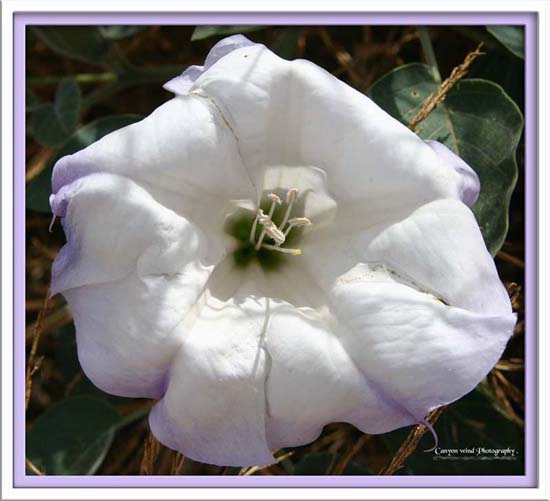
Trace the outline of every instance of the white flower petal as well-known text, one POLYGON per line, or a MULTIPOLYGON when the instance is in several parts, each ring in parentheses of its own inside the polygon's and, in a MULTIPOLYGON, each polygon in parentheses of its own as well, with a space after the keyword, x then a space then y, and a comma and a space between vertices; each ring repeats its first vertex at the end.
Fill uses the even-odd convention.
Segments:
MULTIPOLYGON (((328 322, 310 312, 305 312, 285 303, 273 302, 266 338, 267 351, 270 357, 270 372, 266 383, 267 411, 267 434, 272 448, 293 447, 307 444, 315 440, 325 425, 334 422, 350 422, 366 433, 380 433, 415 423, 414 417, 390 399, 383 388, 368 380, 356 365, 351 355, 347 353, 338 336, 332 332, 328 322)), ((369 346, 358 342, 354 349, 368 350, 369 346)))
MULTIPOLYGON (((311 442, 320 434, 324 425, 337 421, 349 421, 366 432, 378 433, 416 422, 413 416, 396 404, 364 377, 328 326, 330 318, 308 305, 319 301, 315 288, 304 275, 290 286, 260 270, 250 270, 241 286, 230 285, 231 280, 239 282, 239 274, 233 271, 232 279, 222 272, 221 287, 213 286, 211 280, 206 301, 200 303, 199 313, 191 331, 183 337, 180 350, 173 362, 166 394, 155 408, 150 419, 152 430, 161 442, 196 460, 222 465, 246 466, 273 462, 270 451, 281 447, 302 445, 311 442), (285 300, 290 296, 301 306, 297 307, 285 300)), ((297 269, 291 267, 290 275, 295 276, 297 269)))
POLYGON ((188 94, 189 90, 197 78, 219 60, 231 52, 239 48, 250 46, 255 44, 244 36, 240 34, 236 34, 225 38, 216 43, 209 52, 205 61, 204 66, 193 65, 189 67, 180 75, 172 79, 163 85, 165 89, 179 95, 183 95, 188 94))
POLYGON ((200 221, 200 216, 213 211, 204 211, 205 206, 220 208, 230 199, 248 198, 255 200, 256 193, 244 168, 234 136, 213 103, 207 99, 194 96, 180 96, 169 101, 158 108, 144 120, 115 131, 75 154, 64 157, 55 164, 52 180, 54 194, 77 179, 96 172, 109 172, 130 178, 148 188, 153 187, 173 195, 164 197, 161 203, 172 204, 172 198, 179 202, 169 207, 184 214, 188 219, 200 221))
POLYGON ((515 314, 495 316, 480 314, 448 306, 425 294, 420 293, 404 285, 393 283, 375 283, 358 280, 340 284, 335 288, 332 299, 342 326, 349 331, 342 338, 343 345, 369 380, 376 382, 396 402, 418 419, 422 419, 431 409, 452 402, 472 390, 497 362, 514 327, 515 314))
POLYGON ((84 371, 97 386, 116 395, 159 398, 164 391, 166 371, 185 330, 184 320, 204 288, 213 267, 223 256, 222 246, 214 239, 207 240, 203 233, 188 221, 158 203, 143 189, 128 179, 110 174, 99 173, 85 176, 62 188, 54 197, 53 205, 57 214, 62 216, 68 242, 57 257, 52 268, 52 294, 62 292, 66 297, 75 321, 79 356, 84 371))
POLYGON ((162 443, 180 451, 186 456, 198 461, 227 466, 244 466, 271 464, 274 460, 266 439, 264 382, 266 375, 266 355, 263 346, 266 321, 266 299, 244 294, 227 300, 209 296, 200 307, 200 313, 191 330, 182 340, 182 344, 171 368, 169 382, 166 393, 160 403, 155 406, 150 418, 150 424, 153 432, 162 443))
POLYGON ((433 150, 412 132, 391 117, 366 97, 315 65, 306 61, 284 61, 262 46, 256 45, 235 50, 216 63, 210 70, 197 79, 190 93, 204 95, 214 100, 235 133, 245 164, 259 186, 266 168, 282 165, 292 167, 313 166, 325 170, 330 192, 339 204, 363 201, 365 210, 375 211, 398 205, 414 207, 435 199, 444 197, 459 198, 462 182, 460 175, 446 162, 442 162, 433 150))
POLYGON ((330 288, 338 281, 339 277, 353 269, 359 263, 383 264, 398 279, 416 288, 430 293, 444 300, 450 305, 487 315, 508 315, 511 311, 510 300, 498 276, 494 262, 487 251, 474 216, 466 206, 455 200, 447 199, 431 202, 410 213, 394 214, 384 223, 359 231, 340 236, 338 240, 328 241, 323 239, 316 241, 313 234, 311 241, 303 243, 303 255, 307 258, 304 262, 323 283, 323 287, 330 288))
POLYGON ((212 234, 207 245, 204 235, 196 226, 159 203, 145 190, 126 178, 110 174, 99 173, 87 176, 63 187, 52 199, 53 213, 62 218, 67 241, 52 266, 52 294, 76 287, 119 280, 135 271, 141 276, 153 273, 173 274, 180 272, 190 262, 202 260, 203 266, 211 266, 223 257, 223 246, 212 234))
POLYGON ((173 78, 164 84, 163 88, 168 91, 172 92, 177 95, 184 95, 188 94, 189 90, 193 85, 195 81, 204 71, 204 66, 192 65, 187 68, 183 73, 173 78))
POLYGON ((84 286, 68 290, 63 293, 70 307, 75 323, 79 361, 87 377, 103 391, 120 396, 146 398, 162 398, 168 382, 170 364, 188 330, 187 319, 208 278, 210 270, 190 263, 175 274, 161 274, 142 277, 135 273, 115 282, 84 286))
POLYGON ((474 205, 478 198, 480 190, 480 182, 479 178, 473 169, 462 159, 443 144, 437 141, 427 140, 426 142, 437 154, 441 160, 449 165, 459 173, 462 181, 460 191, 460 197, 463 202, 470 207, 474 205))

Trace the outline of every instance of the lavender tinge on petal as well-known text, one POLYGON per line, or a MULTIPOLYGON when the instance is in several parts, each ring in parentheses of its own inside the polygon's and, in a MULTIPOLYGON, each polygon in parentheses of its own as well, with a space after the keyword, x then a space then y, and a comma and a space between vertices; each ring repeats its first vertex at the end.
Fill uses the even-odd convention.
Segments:
POLYGON ((242 35, 238 34, 223 39, 213 46, 206 57, 204 66, 194 65, 190 66, 180 75, 170 80, 163 85, 163 88, 177 95, 183 95, 187 94, 194 83, 198 78, 219 60, 228 54, 240 48, 248 46, 257 45, 242 35))
POLYGON ((479 195, 480 189, 480 182, 479 178, 473 169, 461 158, 439 141, 428 140, 424 142, 446 163, 450 166, 461 176, 462 182, 461 192, 460 196, 463 203, 470 207, 474 205, 479 195))

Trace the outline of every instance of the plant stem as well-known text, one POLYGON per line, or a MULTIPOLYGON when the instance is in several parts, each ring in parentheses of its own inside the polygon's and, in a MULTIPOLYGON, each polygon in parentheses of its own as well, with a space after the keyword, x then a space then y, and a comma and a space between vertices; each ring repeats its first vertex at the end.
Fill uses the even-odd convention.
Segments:
POLYGON ((433 73, 437 83, 441 83, 442 80, 438 65, 431 40, 428 31, 425 27, 418 27, 417 29, 422 48, 423 53, 426 61, 432 68, 433 73))

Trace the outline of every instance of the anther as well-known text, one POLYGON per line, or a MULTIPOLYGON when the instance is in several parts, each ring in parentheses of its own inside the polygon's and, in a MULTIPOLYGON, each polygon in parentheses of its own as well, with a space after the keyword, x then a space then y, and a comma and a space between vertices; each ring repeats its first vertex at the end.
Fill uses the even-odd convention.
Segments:
POLYGON ((285 240, 285 236, 282 231, 277 228, 275 224, 271 221, 270 221, 264 225, 264 229, 267 235, 274 240, 277 245, 281 245, 285 240))
POLYGON ((250 243, 253 244, 255 243, 255 235, 259 219, 264 216, 263 210, 259 209, 256 214, 251 230, 249 238, 250 243))
MULTIPOLYGON (((272 200, 272 202, 267 219, 265 223, 261 220, 265 218, 264 216, 260 216, 259 220, 264 226, 255 247, 256 250, 259 250, 262 244, 264 238, 267 232, 267 227, 270 223, 274 225, 271 219, 273 215, 276 205, 281 203, 280 199, 275 193, 271 193, 267 196, 272 200)), ((281 232, 282 240, 284 243, 284 237, 281 232)))
POLYGON ((270 193, 269 195, 268 193, 268 198, 273 202, 280 205, 282 204, 282 202, 279 196, 274 193, 270 193))
POLYGON ((294 203, 294 202, 297 198, 298 194, 298 190, 295 188, 290 188, 292 189, 288 190, 286 197, 286 201, 287 205, 294 203))
POLYGON ((284 233, 285 238, 293 227, 298 227, 311 225, 312 224, 310 220, 308 218, 304 217, 298 217, 296 218, 292 218, 288 220, 288 226, 284 233))
POLYGON ((283 219, 279 226, 279 230, 283 230, 288 221, 293 205, 296 200, 298 196, 298 191, 295 187, 288 190, 286 197, 287 207, 283 219))

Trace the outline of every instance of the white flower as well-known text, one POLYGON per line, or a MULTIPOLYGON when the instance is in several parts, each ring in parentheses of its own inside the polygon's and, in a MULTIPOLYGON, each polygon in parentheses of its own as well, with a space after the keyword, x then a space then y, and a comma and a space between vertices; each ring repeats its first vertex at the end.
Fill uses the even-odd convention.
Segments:
POLYGON ((80 152, 61 159, 54 168, 52 211, 62 219, 68 241, 53 264, 52 292, 63 292, 75 318, 79 358, 86 375, 101 389, 117 395, 160 399, 150 415, 150 427, 161 442, 193 459, 215 464, 240 466, 272 463, 272 450, 313 442, 327 423, 347 421, 366 433, 382 433, 421 421, 431 409, 456 400, 475 387, 499 359, 516 322, 509 301, 470 209, 480 186, 471 168, 440 144, 427 144, 365 97, 309 61, 284 61, 264 47, 237 35, 220 42, 209 55, 205 67, 196 67, 166 85, 178 95, 140 122, 114 132, 80 152))

